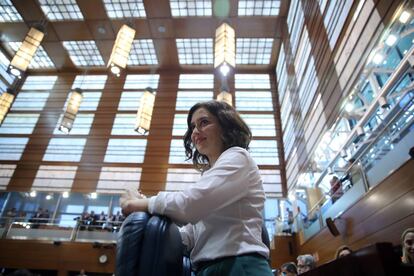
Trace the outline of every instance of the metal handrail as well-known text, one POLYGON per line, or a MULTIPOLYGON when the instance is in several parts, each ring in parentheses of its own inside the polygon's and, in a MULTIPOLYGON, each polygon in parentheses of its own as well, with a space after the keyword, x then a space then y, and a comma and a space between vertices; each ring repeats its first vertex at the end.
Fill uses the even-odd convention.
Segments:
MULTIPOLYGON (((394 72, 389 78, 375 99, 371 104, 368 109, 363 116, 358 122, 350 133, 347 140, 337 153, 329 164, 322 172, 318 179, 315 182, 315 186, 317 187, 323 179, 327 173, 329 167, 333 166, 340 155, 341 151, 348 147, 352 142, 355 134, 358 127, 362 127, 368 120, 376 109, 379 98, 384 97, 396 84, 405 73, 411 66, 411 57, 414 53, 414 47, 413 45, 401 61, 399 65, 394 72)), ((410 90, 406 90, 403 97, 401 96, 400 101, 410 90)), ((398 105, 395 103, 394 108, 398 105)))
MULTIPOLYGON (((369 144, 365 147, 359 155, 358 159, 354 160, 356 161, 344 171, 344 175, 350 173, 354 166, 359 166, 357 161, 366 154, 379 139, 383 137, 384 132, 388 131, 390 127, 400 118, 402 113, 406 112, 406 108, 412 105, 414 98, 412 98, 393 115, 384 125, 382 129, 378 131, 376 136, 369 140, 369 144)), ((321 207, 321 202, 326 199, 323 195, 319 200, 312 208, 308 210, 307 215, 308 219, 311 213, 315 211, 315 209, 321 207)), ((368 190, 368 185, 366 177, 364 172, 360 167, 357 171, 361 174, 361 178, 364 184, 365 192, 369 191, 368 190)), ((405 129, 414 121, 413 117, 406 125, 404 128, 405 129)), ((405 95, 399 99, 399 100, 396 106, 401 102, 405 95)), ((321 211, 320 209, 318 215, 320 219, 321 216, 321 211)), ((407 93, 412 92, 410 89, 407 93)), ((328 193, 324 193, 325 196, 328 193)))

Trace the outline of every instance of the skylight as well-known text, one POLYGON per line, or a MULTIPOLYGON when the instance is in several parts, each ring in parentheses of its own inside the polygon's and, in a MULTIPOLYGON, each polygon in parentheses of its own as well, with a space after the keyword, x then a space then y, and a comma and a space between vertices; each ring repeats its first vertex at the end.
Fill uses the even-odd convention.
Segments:
POLYGON ((201 38, 199 39, 176 39, 176 41, 180 64, 213 64, 213 42, 211 38, 201 38))
POLYGON ((179 83, 178 89, 213 89, 214 87, 214 75, 212 74, 180 74, 179 83))
POLYGON ((138 185, 141 177, 141 173, 142 169, 135 167, 102 167, 99 177, 99 180, 97 186, 97 192, 112 193, 123 193, 127 189, 137 189, 137 185, 138 185))
POLYGON ((212 14, 212 1, 210 0, 170 0, 171 13, 173 17, 177 17, 198 16, 211 16, 212 14))
MULTIPOLYGON (((39 46, 34 57, 31 62, 29 66, 29 68, 35 69, 42 68, 55 68, 55 66, 42 46, 39 46)), ((22 43, 23 42, 10 42, 8 43, 11 49, 15 52, 17 52, 22 43)))
POLYGON ((5 190, 10 181, 17 166, 18 165, 6 164, 0 164, 0 190, 5 190))
POLYGON ((128 65, 154 65, 158 64, 158 62, 154 46, 152 39, 143 39, 141 40, 134 40, 132 47, 130 56, 128 60, 128 65))
POLYGON ((83 16, 78 5, 77 6, 76 0, 65 0, 57 1, 43 0, 39 0, 40 6, 42 10, 49 20, 53 21, 76 20, 83 20, 83 16))
POLYGON ((109 18, 127 18, 134 17, 145 18, 146 16, 145 8, 142 0, 104 0, 104 3, 107 14, 109 18))
POLYGON ((73 63, 77 66, 85 67, 92 66, 103 66, 105 65, 101 55, 94 41, 88 40, 90 41, 63 41, 63 45, 67 51, 73 63))
POLYGON ((241 16, 276 16, 279 14, 280 6, 280 0, 239 0, 238 3, 238 15, 241 16))
POLYGON ((41 165, 38 170, 35 177, 32 187, 38 191, 42 190, 51 191, 65 191, 70 190, 73 184, 76 174, 78 167, 76 166, 57 166, 41 165))
POLYGON ((236 48, 236 64, 269 64, 270 62, 272 50, 273 42, 273 38, 238 38, 236 48))
POLYGON ((21 22, 24 20, 23 19, 18 12, 11 2, 10 0, 2 0, 0 6, 0 22, 21 22))
POLYGON ((158 89, 159 75, 157 74, 129 74, 131 75, 127 75, 124 85, 124 89, 144 89, 148 87, 150 87, 154 89, 158 89))
POLYGON ((270 78, 268 74, 235 74, 235 88, 238 89, 269 89, 271 88, 270 83, 270 78))
POLYGON ((77 75, 71 89, 80 88, 83 90, 100 90, 104 88, 107 79, 107 75, 77 75))

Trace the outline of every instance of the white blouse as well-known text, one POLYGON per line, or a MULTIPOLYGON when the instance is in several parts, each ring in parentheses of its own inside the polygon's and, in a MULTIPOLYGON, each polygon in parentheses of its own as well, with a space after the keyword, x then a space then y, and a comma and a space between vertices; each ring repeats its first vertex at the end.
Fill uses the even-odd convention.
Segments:
POLYGON ((258 167, 245 149, 238 147, 232 147, 222 153, 212 168, 202 174, 200 180, 182 192, 161 192, 156 196, 150 198, 148 210, 152 214, 159 214, 167 216, 176 222, 187 225, 180 229, 183 242, 191 253, 191 260, 195 267, 198 262, 228 256, 233 256, 252 252, 256 252, 268 258, 269 250, 262 241, 261 236, 263 219, 261 213, 264 206, 265 196, 258 167))

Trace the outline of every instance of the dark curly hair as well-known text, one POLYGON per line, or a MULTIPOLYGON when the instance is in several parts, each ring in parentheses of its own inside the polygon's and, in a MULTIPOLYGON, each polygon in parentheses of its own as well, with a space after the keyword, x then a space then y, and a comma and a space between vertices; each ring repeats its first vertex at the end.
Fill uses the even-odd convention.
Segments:
POLYGON ((191 140, 191 135, 193 130, 191 126, 191 122, 194 112, 200 108, 204 108, 210 113, 217 118, 223 132, 221 136, 225 150, 231 147, 236 146, 241 147, 247 150, 252 137, 252 134, 249 127, 234 108, 228 104, 222 101, 210 100, 212 101, 203 102, 195 104, 189 111, 187 119, 187 130, 184 136, 184 142, 185 152, 188 160, 192 159, 195 169, 204 172, 210 168, 208 157, 198 152, 191 140))

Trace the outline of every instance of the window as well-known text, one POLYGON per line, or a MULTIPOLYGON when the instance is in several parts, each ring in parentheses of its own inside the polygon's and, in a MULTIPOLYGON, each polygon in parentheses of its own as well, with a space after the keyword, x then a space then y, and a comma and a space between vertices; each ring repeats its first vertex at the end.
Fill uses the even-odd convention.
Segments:
POLYGON ((68 191, 71 189, 77 170, 77 166, 57 166, 41 165, 39 168, 32 186, 33 189, 37 191, 68 191))
POLYGON ((145 139, 109 139, 109 141, 104 160, 104 162, 123 163, 142 163, 144 159, 147 140, 145 139))
POLYGON ((170 0, 171 13, 173 17, 177 17, 198 16, 211 16, 212 14, 212 1, 210 0, 170 0))
POLYGON ((131 167, 130 168, 126 167, 102 167, 100 174, 98 183, 97 188, 97 192, 104 193, 123 193, 127 189, 137 189, 141 176, 141 168, 131 167))

